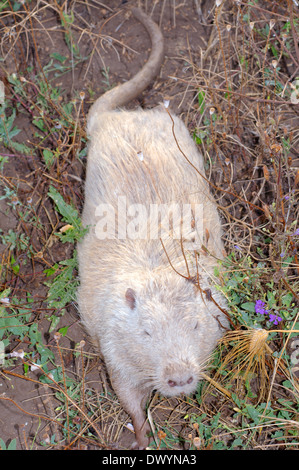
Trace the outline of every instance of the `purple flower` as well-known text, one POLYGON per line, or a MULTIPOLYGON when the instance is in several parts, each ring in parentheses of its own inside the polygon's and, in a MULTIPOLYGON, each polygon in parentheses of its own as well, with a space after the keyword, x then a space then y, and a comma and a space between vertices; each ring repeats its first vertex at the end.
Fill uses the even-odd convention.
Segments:
POLYGON ((282 318, 275 314, 270 314, 269 317, 269 321, 274 323, 275 326, 276 324, 277 326, 278 322, 282 321, 282 318))
POLYGON ((270 313, 270 310, 267 310, 265 307, 266 303, 264 301, 260 300, 256 300, 255 307, 255 312, 263 315, 266 314, 270 315, 269 316, 269 321, 274 323, 274 325, 276 325, 283 320, 282 319, 280 316, 270 313))
POLYGON ((255 304, 255 312, 264 315, 262 314, 269 313, 267 312, 269 311, 264 308, 265 304, 266 303, 261 300, 257 300, 255 304))

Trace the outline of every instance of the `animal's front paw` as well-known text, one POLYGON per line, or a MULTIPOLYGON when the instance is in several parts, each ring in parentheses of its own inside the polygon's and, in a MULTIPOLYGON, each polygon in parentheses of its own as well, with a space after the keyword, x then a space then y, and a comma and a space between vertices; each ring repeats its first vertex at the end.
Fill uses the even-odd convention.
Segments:
POLYGON ((131 448, 133 450, 145 450, 149 445, 151 439, 149 436, 151 432, 150 424, 147 421, 140 430, 135 430, 136 440, 132 445, 131 448))

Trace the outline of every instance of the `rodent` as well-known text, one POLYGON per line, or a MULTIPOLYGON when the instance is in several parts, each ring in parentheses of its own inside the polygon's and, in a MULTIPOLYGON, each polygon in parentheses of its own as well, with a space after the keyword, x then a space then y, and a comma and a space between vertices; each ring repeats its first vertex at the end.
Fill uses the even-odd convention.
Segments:
POLYGON ((225 300, 212 281, 214 267, 223 255, 221 224, 214 199, 211 195, 204 173, 203 159, 182 121, 161 107, 155 109, 127 111, 119 108, 138 95, 151 81, 159 71, 163 60, 163 37, 157 25, 141 10, 134 8, 131 13, 144 25, 151 38, 152 50, 149 60, 134 78, 99 97, 90 109, 87 126, 90 141, 88 153, 85 188, 85 199, 82 217, 83 224, 89 227, 89 232, 78 245, 80 286, 78 292, 78 303, 82 321, 88 332, 97 344, 106 364, 112 385, 122 405, 132 419, 138 448, 145 448, 148 444, 149 426, 146 421, 145 402, 153 388, 165 396, 188 394, 194 391, 207 360, 228 325, 224 314, 225 300), (149 236, 147 232, 142 232, 143 238, 138 231, 153 207, 160 204, 169 205, 173 202, 190 206, 194 217, 195 206, 202 209, 200 219, 201 227, 195 256, 193 248, 195 219, 176 239, 171 228, 160 236, 160 227, 149 236), (120 224, 126 214, 130 220, 124 232, 120 224), (137 224, 131 219, 137 213, 137 224), (117 204, 125 201, 126 208, 117 204), (103 234, 103 219, 106 223, 103 234))

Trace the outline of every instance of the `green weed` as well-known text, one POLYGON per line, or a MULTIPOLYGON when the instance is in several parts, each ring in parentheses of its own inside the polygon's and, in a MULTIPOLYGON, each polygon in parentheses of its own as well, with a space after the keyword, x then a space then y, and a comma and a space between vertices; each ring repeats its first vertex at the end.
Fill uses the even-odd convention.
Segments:
MULTIPOLYGON (((12 439, 7 446, 1 438, 0 439, 0 449, 3 450, 16 450, 16 439, 12 439)), ((0 8, 1 10, 1 5, 0 8)))

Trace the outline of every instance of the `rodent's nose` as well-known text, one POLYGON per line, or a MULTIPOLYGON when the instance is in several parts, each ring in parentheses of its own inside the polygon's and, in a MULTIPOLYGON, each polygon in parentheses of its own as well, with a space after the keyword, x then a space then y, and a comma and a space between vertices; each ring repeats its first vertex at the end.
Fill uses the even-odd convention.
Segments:
POLYGON ((191 376, 185 381, 177 381, 169 379, 168 381, 168 385, 171 387, 181 387, 187 384, 191 384, 193 381, 193 377, 191 376))

